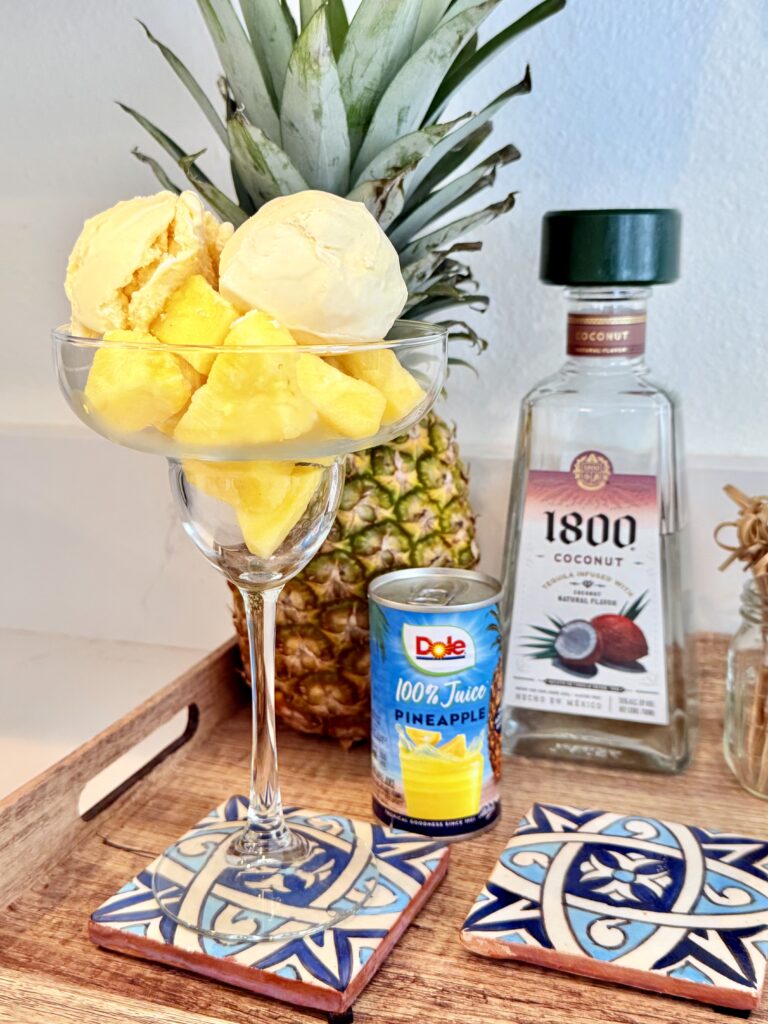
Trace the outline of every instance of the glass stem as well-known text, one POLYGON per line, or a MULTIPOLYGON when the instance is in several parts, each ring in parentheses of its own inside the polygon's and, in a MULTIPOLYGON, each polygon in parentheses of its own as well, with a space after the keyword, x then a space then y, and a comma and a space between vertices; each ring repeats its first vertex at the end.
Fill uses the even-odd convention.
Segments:
POLYGON ((290 834, 284 822, 278 776, 275 713, 275 650, 276 606, 282 587, 276 587, 257 591, 247 588, 240 588, 245 610, 249 645, 252 703, 252 743, 248 827, 240 842, 241 849, 264 852, 287 845, 290 841, 290 834))

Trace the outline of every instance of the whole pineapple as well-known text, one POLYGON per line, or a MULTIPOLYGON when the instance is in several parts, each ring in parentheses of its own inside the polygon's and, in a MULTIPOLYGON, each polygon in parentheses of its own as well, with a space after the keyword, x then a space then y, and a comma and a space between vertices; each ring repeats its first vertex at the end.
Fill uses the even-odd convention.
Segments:
MULTIPOLYGON (((520 155, 508 144, 466 170, 465 164, 492 133, 492 117, 515 95, 530 91, 529 72, 480 110, 445 122, 442 112, 469 79, 516 36, 564 7, 566 0, 545 0, 484 43, 478 43, 478 28, 505 0, 362 0, 350 22, 343 0, 301 0, 298 25, 284 0, 240 0, 240 14, 230 0, 197 0, 222 64, 223 117, 178 57, 144 28, 207 118, 230 157, 235 202, 206 176, 197 162, 204 150, 191 155, 137 111, 124 106, 221 217, 238 225, 271 198, 308 188, 324 189, 366 203, 398 249, 409 294, 405 317, 435 319, 447 327, 450 339, 483 349, 486 343, 464 321, 439 319, 450 309, 463 306, 482 311, 487 304, 461 254, 480 248, 480 243, 459 241, 470 230, 510 210, 514 196, 451 220, 446 215, 495 181, 497 169, 520 155)), ((433 413, 405 437, 348 459, 345 491, 333 531, 316 559, 284 589, 278 612, 277 709, 283 719, 303 731, 329 734, 349 743, 369 735, 367 584, 375 575, 398 567, 431 565, 472 567, 478 558, 467 477, 452 429, 433 413)), ((135 148, 136 157, 149 166, 166 189, 181 191, 157 160, 135 148)), ((234 616, 242 644, 246 643, 243 611, 236 594, 234 616)))

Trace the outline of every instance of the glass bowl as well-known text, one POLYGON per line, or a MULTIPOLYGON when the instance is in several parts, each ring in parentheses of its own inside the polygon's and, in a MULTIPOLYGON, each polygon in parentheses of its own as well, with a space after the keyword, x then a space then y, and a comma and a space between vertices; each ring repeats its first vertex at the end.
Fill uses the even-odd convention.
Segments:
POLYGON ((53 331, 54 353, 58 379, 66 399, 79 418, 99 434, 120 445, 174 459, 308 461, 334 457, 376 446, 404 433, 431 408, 444 382, 446 363, 446 331, 435 325, 414 321, 397 321, 384 341, 284 346, 230 345, 167 344, 79 337, 68 332, 67 325, 53 331), (378 418, 381 401, 377 394, 384 394, 385 408, 378 418), (209 368, 203 375, 194 367, 209 368), (349 384, 350 377, 364 385, 349 384))

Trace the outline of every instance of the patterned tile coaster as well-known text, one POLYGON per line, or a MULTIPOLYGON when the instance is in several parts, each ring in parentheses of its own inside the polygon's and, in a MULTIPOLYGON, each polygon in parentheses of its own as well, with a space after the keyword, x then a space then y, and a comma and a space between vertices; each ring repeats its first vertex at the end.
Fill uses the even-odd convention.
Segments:
MULTIPOLYGON (((333 852, 334 878, 324 878, 323 891, 353 866, 338 855, 353 832, 370 844, 377 859, 381 879, 366 906, 328 931, 298 939, 226 946, 179 925, 163 914, 153 895, 152 884, 159 857, 91 914, 89 937, 99 946, 181 968, 267 996, 333 1013, 344 1013, 369 982, 404 931, 424 905, 447 871, 449 848, 422 836, 341 816, 302 809, 288 809, 286 819, 302 828, 333 852)), ((238 795, 221 805, 183 837, 193 841, 204 833, 207 844, 216 833, 216 825, 221 825, 220 842, 229 842, 233 823, 243 819, 248 806, 245 798, 238 795)), ((208 892, 199 911, 201 921, 217 902, 216 892, 208 892)))
POLYGON ((521 821, 464 923, 460 938, 471 951, 491 957, 519 959, 547 967, 735 1009, 752 1010, 759 1004, 768 955, 768 841, 653 819, 536 803, 521 821))

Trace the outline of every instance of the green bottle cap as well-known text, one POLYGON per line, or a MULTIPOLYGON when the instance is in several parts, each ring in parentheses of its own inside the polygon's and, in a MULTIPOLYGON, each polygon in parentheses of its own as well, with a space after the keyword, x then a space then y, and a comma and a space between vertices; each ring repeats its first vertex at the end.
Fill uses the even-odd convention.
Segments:
POLYGON ((668 283, 679 277, 681 214, 675 209, 607 209, 548 212, 543 219, 540 276, 543 281, 552 284, 576 286, 626 285, 646 285, 668 283))

